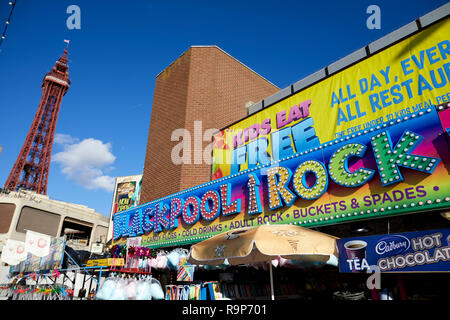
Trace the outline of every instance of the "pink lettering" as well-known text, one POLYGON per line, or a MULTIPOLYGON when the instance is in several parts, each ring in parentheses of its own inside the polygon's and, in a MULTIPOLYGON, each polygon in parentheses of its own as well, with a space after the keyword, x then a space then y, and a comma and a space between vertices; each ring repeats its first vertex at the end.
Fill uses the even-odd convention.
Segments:
POLYGON ((257 123, 251 126, 250 125, 249 132, 249 140, 250 140, 254 139, 258 137, 260 133, 260 125, 257 123))
POLYGON ((264 135, 269 134, 271 131, 271 120, 272 119, 268 118, 264 120, 263 121, 261 124, 261 134, 264 135))
POLYGON ((303 118, 305 118, 309 116, 309 107, 311 104, 311 100, 307 100, 307 101, 302 102, 299 104, 300 110, 301 108, 303 118))
POLYGON ((288 124, 286 117, 286 110, 282 110, 276 114, 277 124, 277 129, 279 129, 283 127, 288 124))
POLYGON ((244 142, 243 142, 241 138, 243 134, 243 131, 240 131, 238 134, 233 136, 233 149, 236 149, 238 146, 243 145, 244 142))
POLYGON ((295 121, 301 119, 303 116, 302 112, 300 110, 298 105, 295 105, 291 107, 288 118, 288 123, 290 123, 293 121, 295 121))

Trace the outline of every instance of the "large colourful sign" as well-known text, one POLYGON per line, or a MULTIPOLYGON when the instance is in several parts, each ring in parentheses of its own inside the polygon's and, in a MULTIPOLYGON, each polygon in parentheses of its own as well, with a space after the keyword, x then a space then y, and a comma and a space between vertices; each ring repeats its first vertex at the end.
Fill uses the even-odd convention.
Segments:
POLYGON ((295 94, 232 125, 214 136, 212 176, 215 179, 235 174, 241 171, 269 163, 273 160, 282 160, 337 138, 345 138, 362 130, 366 130, 396 120, 441 103, 450 101, 450 43, 449 39, 450 21, 449 18, 420 32, 382 51, 295 94))
POLYGON ((126 182, 121 182, 116 184, 116 190, 114 198, 113 207, 113 214, 128 209, 134 205, 136 199, 135 195, 137 187, 137 181, 128 181, 126 182))
POLYGON ((373 266, 377 267, 379 272, 450 272, 450 229, 435 230, 371 236, 355 238, 338 239, 337 243, 339 251, 339 266, 340 272, 365 272, 369 269, 374 270, 373 266))
MULTIPOLYGON (((142 179, 142 175, 131 175, 127 176, 117 177, 115 181, 115 186, 113 195, 113 199, 111 207, 110 220, 110 226, 112 222, 112 217, 118 212, 134 207, 139 204, 142 179)), ((112 228, 109 228, 107 238, 110 239, 112 238, 112 228)))
POLYGON ((142 246, 161 247, 197 242, 216 234, 240 227, 267 224, 297 224, 308 227, 346 222, 352 220, 444 208, 450 205, 450 182, 448 168, 450 156, 449 148, 436 108, 430 107, 360 131, 322 143, 302 152, 224 177, 115 214, 113 218, 114 240, 119 242, 128 237, 142 236, 142 246))

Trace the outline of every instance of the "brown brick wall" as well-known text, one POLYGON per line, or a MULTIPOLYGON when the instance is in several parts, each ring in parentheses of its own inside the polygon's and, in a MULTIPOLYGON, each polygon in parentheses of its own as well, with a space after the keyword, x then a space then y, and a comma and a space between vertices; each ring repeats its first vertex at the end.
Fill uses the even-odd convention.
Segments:
POLYGON ((171 142, 171 134, 175 129, 184 127, 186 109, 189 74, 190 52, 187 51, 171 65, 160 74, 158 76, 156 80, 148 139, 141 191, 140 202, 144 203, 171 193, 177 186, 177 181, 180 181, 181 173, 179 166, 174 165, 171 160, 171 149, 175 142, 171 142))
POLYGON ((248 101, 256 102, 278 91, 278 88, 249 69, 217 47, 192 47, 159 75, 156 80, 148 142, 143 177, 141 196, 141 204, 209 181, 211 174, 211 166, 205 163, 199 164, 194 164, 194 152, 202 152, 212 141, 203 141, 202 151, 198 146, 194 146, 194 121, 202 121, 202 136, 205 130, 212 128, 220 129, 246 116, 247 112, 245 105, 248 101), (191 164, 174 165, 171 160, 171 152, 173 147, 180 142, 171 142, 171 133, 178 128, 185 128, 191 133, 191 164))

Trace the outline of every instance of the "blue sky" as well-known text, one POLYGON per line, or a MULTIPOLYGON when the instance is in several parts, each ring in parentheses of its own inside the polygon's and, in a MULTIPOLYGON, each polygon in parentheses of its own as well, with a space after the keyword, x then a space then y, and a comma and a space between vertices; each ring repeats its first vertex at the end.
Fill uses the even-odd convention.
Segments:
MULTIPOLYGON (((123 1, 89 0, 19 0, 0 53, 0 145, 4 148, 0 158, 0 186, 4 184, 21 148, 32 121, 41 97, 40 87, 42 79, 62 53, 65 46, 63 39, 70 39, 69 51, 71 87, 63 100, 56 129, 57 138, 54 145, 47 193, 51 198, 86 205, 109 217, 112 198, 111 182, 115 177, 142 173, 149 129, 155 77, 192 45, 217 45, 279 87, 283 88, 446 3, 440 0, 398 1, 216 1, 132 0, 123 1), (368 30, 366 8, 373 3, 381 8, 381 30, 368 30), (69 30, 66 25, 68 5, 78 5, 81 10, 81 30, 69 30)), ((8 0, 0 0, 0 30, 9 13, 8 0)))

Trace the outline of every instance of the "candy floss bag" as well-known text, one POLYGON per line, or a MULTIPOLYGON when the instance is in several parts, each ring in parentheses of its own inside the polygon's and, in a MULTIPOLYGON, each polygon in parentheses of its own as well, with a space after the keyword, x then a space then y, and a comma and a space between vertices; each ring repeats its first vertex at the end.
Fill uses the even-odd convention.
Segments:
POLYGON ((155 263, 155 268, 158 269, 163 269, 167 267, 167 260, 168 262, 167 253, 165 252, 161 252, 159 253, 158 253, 155 263))
POLYGON ((160 282, 156 279, 155 278, 151 278, 151 286, 150 284, 151 290, 150 288, 152 299, 157 300, 162 300, 166 297, 164 297, 164 293, 161 286, 160 282))

